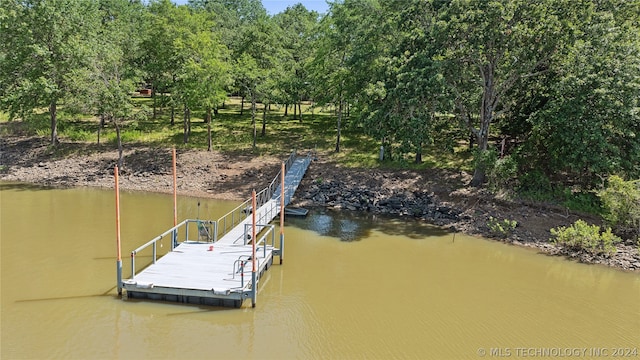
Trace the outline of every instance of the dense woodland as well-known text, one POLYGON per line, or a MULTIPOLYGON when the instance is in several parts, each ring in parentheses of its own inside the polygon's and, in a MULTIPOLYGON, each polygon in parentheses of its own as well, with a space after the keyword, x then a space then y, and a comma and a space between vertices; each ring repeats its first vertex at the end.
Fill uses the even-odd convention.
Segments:
POLYGON ((340 0, 330 3, 328 14, 318 14, 299 4, 273 16, 268 14, 259 0, 190 0, 188 5, 175 6, 168 0, 3 0, 0 9, 0 109, 14 119, 24 119, 37 112, 46 111, 50 118, 50 139, 53 146, 58 143, 58 109, 93 115, 104 125, 116 127, 139 114, 131 94, 146 86, 153 92, 153 115, 160 104, 171 109, 170 123, 184 126, 184 142, 188 142, 191 112, 201 112, 209 126, 230 95, 240 96, 250 106, 254 147, 257 123, 261 122, 257 104, 280 104, 302 116, 302 102, 332 106, 333 125, 325 131, 335 131, 335 152, 341 150, 341 130, 347 127, 380 143, 388 160, 409 156, 418 164, 429 149, 452 151, 459 146, 472 147, 475 160, 472 185, 495 184, 524 192, 548 190, 557 185, 588 191, 599 188, 613 174, 628 180, 640 178, 640 0, 340 0))

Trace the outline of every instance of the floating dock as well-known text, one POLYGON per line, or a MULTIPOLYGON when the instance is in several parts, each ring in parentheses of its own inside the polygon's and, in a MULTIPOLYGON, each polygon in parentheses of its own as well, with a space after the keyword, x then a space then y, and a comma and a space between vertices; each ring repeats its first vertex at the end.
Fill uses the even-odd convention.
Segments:
POLYGON ((309 214, 309 210, 302 208, 288 207, 286 208, 285 209, 285 214, 291 216, 301 217, 305 217, 309 214))
POLYGON ((187 219, 131 252, 131 278, 122 280, 121 262, 118 269, 118 291, 126 290, 125 299, 145 299, 216 306, 241 307, 245 299, 251 299, 255 308, 259 280, 274 262, 274 257, 278 257, 281 265, 284 257, 284 235, 282 229, 284 216, 281 212, 291 200, 311 161, 311 156, 297 157, 295 151, 282 166, 282 170, 269 186, 216 221, 211 220, 187 219), (146 255, 151 252, 152 263, 140 271, 136 271, 136 259, 142 253, 146 255), (159 258, 157 245, 164 239, 169 239, 171 251, 159 258), (280 237, 276 240, 276 226, 269 224, 279 215, 281 224, 280 237))

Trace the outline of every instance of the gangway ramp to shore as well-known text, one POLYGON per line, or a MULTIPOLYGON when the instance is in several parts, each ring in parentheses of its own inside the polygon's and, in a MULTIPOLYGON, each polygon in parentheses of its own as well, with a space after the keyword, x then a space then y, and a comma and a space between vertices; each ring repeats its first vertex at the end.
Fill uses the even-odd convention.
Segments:
POLYGON ((282 233, 276 241, 276 227, 270 224, 290 202, 304 175, 312 159, 312 155, 298 156, 294 151, 284 165, 284 178, 281 171, 267 187, 255 195, 255 215, 251 199, 246 201, 216 221, 211 220, 187 219, 131 252, 131 278, 122 280, 120 285, 126 292, 126 299, 146 299, 217 306, 240 307, 245 300, 250 298, 255 306, 259 281, 263 274, 273 264, 274 256, 278 256, 281 264, 284 257, 284 237, 282 233), (151 252, 152 264, 136 273, 136 256, 142 251, 151 252), (157 257, 157 243, 164 238, 171 239, 171 251, 161 257, 157 257), (207 228, 207 233, 213 234, 213 238, 202 242, 199 236, 203 227, 207 228), (256 229, 256 239, 251 238, 254 216, 256 229), (256 249, 254 262, 253 251, 254 241, 256 249))

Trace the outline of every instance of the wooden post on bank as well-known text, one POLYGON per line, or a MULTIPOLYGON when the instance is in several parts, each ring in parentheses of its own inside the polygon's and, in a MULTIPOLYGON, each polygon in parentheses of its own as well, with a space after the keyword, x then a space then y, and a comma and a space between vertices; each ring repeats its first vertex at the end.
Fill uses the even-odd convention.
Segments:
POLYGON ((286 163, 282 162, 281 169, 281 187, 280 218, 280 264, 284 263, 283 262, 284 254, 284 230, 285 208, 285 164, 286 163))
POLYGON ((118 295, 122 295, 122 270, 121 247, 121 242, 120 219, 120 208, 119 185, 119 172, 117 164, 114 169, 115 186, 116 208, 116 231, 117 253, 117 289, 118 295))

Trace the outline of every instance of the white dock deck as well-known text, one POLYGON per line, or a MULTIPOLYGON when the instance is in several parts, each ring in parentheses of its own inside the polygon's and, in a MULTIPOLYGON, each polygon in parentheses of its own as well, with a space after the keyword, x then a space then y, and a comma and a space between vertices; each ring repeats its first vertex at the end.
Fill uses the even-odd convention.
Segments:
MULTIPOLYGON (((258 289, 252 285, 252 245, 245 244, 244 236, 252 223, 252 216, 248 216, 216 242, 185 241, 180 243, 171 251, 130 279, 123 280, 123 287, 127 292, 127 298, 160 300, 208 305, 241 307, 243 301, 251 296, 255 296, 252 292, 258 289)), ((286 190, 285 205, 289 203, 309 164, 310 158, 297 158, 285 175, 285 186, 286 190)), ((274 255, 282 255, 283 249, 278 249, 264 241, 256 247, 256 284, 261 276, 272 265, 274 255)), ((280 215, 280 194, 278 193, 260 207, 256 213, 256 225, 266 225, 280 215)))

